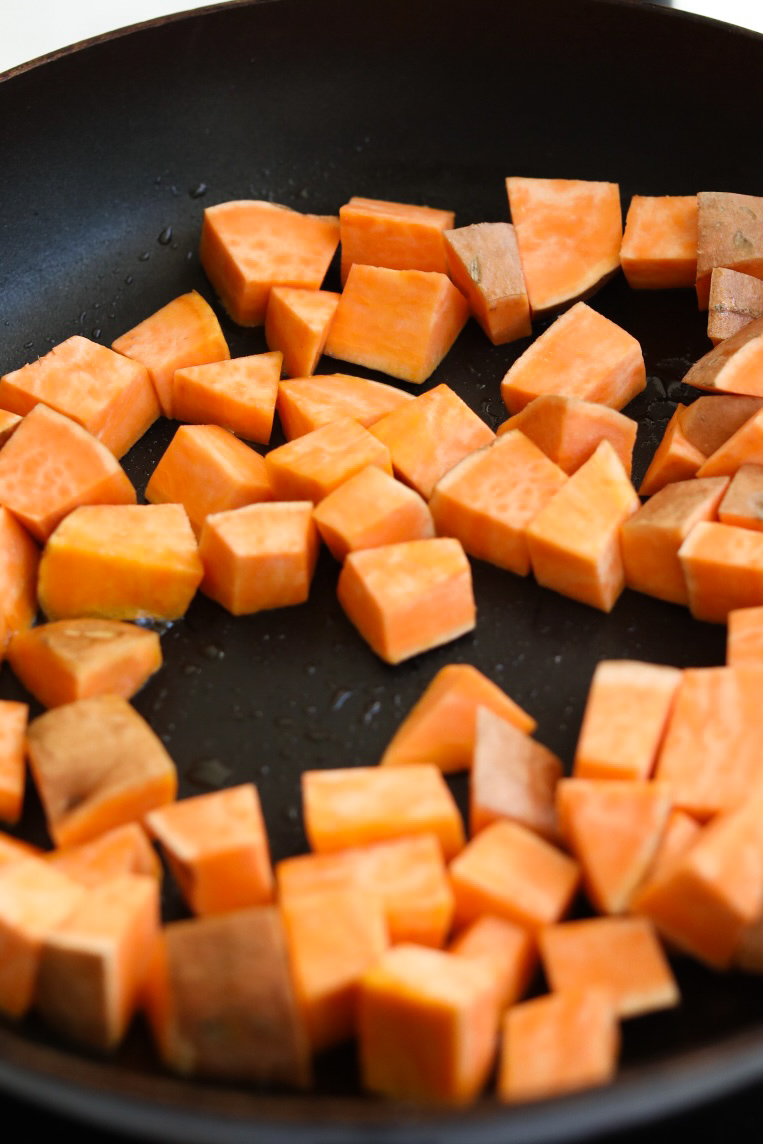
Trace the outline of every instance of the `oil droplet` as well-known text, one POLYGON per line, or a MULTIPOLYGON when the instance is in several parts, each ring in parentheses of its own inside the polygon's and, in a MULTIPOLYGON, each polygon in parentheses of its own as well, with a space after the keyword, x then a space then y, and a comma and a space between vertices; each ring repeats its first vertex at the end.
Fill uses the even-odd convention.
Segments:
POLYGON ((191 676, 200 672, 200 668, 196 664, 186 663, 182 669, 183 675, 187 676, 191 676))
POLYGON ((213 644, 208 644, 202 649, 204 657, 210 660, 215 660, 224 658, 224 650, 213 644))
POLYGON ((91 331, 91 336, 94 341, 100 339, 101 331, 100 327, 94 327, 91 331))
POLYGON ((168 226, 163 229, 158 236, 157 241, 162 245, 168 245, 171 243, 173 235, 172 228, 168 226))
POLYGON ((362 716, 363 725, 368 726, 370 724, 381 709, 382 705, 379 700, 376 700, 367 706, 362 716))
POLYGON ((150 260, 150 252, 144 250, 139 256, 139 261, 144 262, 150 260))
POLYGON ((23 348, 28 349, 29 349, 33 348, 34 342, 32 341, 27 341, 29 342, 25 342, 23 348))
POLYGON ((290 823, 296 823, 299 818, 299 811, 295 805, 291 805, 283 811, 283 817, 290 823))
POLYGON ((331 706, 333 711, 339 711, 352 696, 353 694, 352 690, 344 688, 337 691, 332 698, 331 706))
POLYGON ((305 672, 309 675, 313 675, 316 673, 317 669, 316 665, 312 664, 307 664, 305 667, 305 672))
POLYGON ((124 280, 126 285, 130 285, 134 282, 134 277, 131 275, 127 275, 124 280))
POLYGON ((260 768, 259 772, 262 777, 267 777, 270 773, 270 766, 267 764, 263 764, 260 768))
POLYGON ((196 760, 188 770, 188 778, 191 783, 199 788, 211 790, 221 789, 230 778, 232 774, 231 768, 225 765, 219 758, 209 757, 196 760))
POLYGON ((192 199, 196 199, 205 195, 207 190, 207 185, 203 182, 199 182, 189 190, 189 194, 192 199))

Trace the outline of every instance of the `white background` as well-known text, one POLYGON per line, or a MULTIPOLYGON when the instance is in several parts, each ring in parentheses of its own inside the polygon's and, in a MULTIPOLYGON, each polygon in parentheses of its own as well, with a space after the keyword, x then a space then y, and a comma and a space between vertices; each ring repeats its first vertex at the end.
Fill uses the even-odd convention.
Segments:
MULTIPOLYGON (((114 29, 163 15, 206 6, 209 0, 0 0, 0 72, 63 47, 114 29)), ((674 7, 719 19, 763 32, 763 2, 759 0, 673 0, 674 7)))

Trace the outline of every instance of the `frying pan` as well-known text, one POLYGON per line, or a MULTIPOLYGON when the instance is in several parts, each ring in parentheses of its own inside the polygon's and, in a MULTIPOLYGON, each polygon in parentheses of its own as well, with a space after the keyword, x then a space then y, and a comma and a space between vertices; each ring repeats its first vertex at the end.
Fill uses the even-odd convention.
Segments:
MULTIPOLYGON (((503 178, 509 173, 619 180, 623 197, 723 189, 763 194, 763 170, 753 148, 760 128, 756 80, 763 70, 763 38, 669 10, 603 0, 415 0, 280 0, 227 6, 113 36, 11 75, 0 84, 0 366, 12 370, 77 331, 106 343, 175 296, 194 287, 215 302, 196 254, 203 207, 233 198, 266 198, 314 213, 333 213, 353 194, 451 207, 459 224, 507 218, 503 178)), ((724 629, 692 622, 686 610, 626 592, 608 617, 477 561, 473 564, 479 623, 474 634, 392 669, 374 658, 335 603, 337 567, 324 551, 308 605, 235 620, 202 596, 162 635, 166 665, 134 701, 173 753, 184 795, 252 779, 259 787, 275 860, 304 847, 298 782, 302 769, 375 763, 390 735, 437 670, 451 660, 474 663, 538 718, 540 740, 570 761, 591 674, 599 659, 625 657, 697 667, 723 662, 724 629)), ((678 965, 682 1008, 627 1023, 620 1076, 608 1089, 509 1110, 488 1097, 458 1115, 387 1103, 359 1095, 351 1050, 337 1051, 320 1060, 318 1092, 302 1096, 180 1081, 161 1072, 139 1025, 113 1061, 72 1051, 34 1023, 0 1026, 0 1087, 99 1125, 180 1141, 429 1140, 542 1141, 647 1121, 763 1076, 763 987, 758 979, 710 973, 688 962, 678 965)), ((649 387, 628 410, 640 420, 634 476, 638 481, 676 401, 689 398, 680 377, 709 346, 692 292, 634 293, 621 278, 610 281, 592 304, 641 339, 649 387)), ((447 382, 493 426, 503 417, 497 383, 527 342, 496 349, 471 322, 429 383, 447 382)), ((175 427, 162 420, 127 457, 124 465, 141 492, 175 427)), ((265 349, 261 330, 238 330, 222 316, 234 356, 265 349)), ((44 842, 41 811, 31 791, 20 834, 44 842)), ((181 916, 182 906, 167 879, 164 906, 168 917, 181 916)), ((24 697, 5 665, 0 682, 3 697, 24 697)), ((463 806, 465 779, 451 780, 463 806)), ((338 289, 336 264, 327 284, 338 289)))

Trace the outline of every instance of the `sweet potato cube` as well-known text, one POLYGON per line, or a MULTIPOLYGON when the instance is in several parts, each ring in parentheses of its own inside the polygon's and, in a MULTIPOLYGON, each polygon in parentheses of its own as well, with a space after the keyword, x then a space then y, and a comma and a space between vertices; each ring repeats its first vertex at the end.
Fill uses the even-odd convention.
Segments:
POLYGON ((339 221, 337 217, 303 214, 282 205, 260 200, 235 200, 205 209, 202 227, 200 255, 203 268, 229 315, 240 325, 255 326, 264 323, 270 290, 274 286, 286 286, 317 290, 321 286, 339 241, 339 221))
POLYGON ((8 649, 8 660, 17 678, 47 708, 81 699, 109 693, 131 698, 162 665, 161 645, 158 633, 137 625, 116 621, 90 618, 64 620, 41 624, 14 635, 8 649))
POLYGON ((711 274, 708 309, 708 336, 715 345, 737 332, 751 321, 763 316, 763 281, 759 278, 730 269, 715 266, 711 274))
POLYGON ((148 811, 174 800, 177 787, 177 774, 173 763, 162 743, 145 721, 127 701, 115 694, 81 700, 52 709, 30 722, 27 738, 27 750, 34 780, 43 805, 49 831, 57 847, 86 842, 107 830, 128 822, 140 820, 148 811))
POLYGON ((4 654, 9 641, 14 634, 29 627, 34 621, 37 610, 37 577, 39 561, 39 549, 27 531, 4 506, 0 506, 0 659, 4 654))
POLYGON ((438 671, 414 706, 400 725, 387 746, 381 760, 381 765, 403 765, 425 761, 436 765, 444 772, 463 770, 471 767, 475 743, 478 708, 486 708, 528 734, 536 728, 535 720, 484 674, 470 664, 449 664, 438 671))
POLYGON ((276 906, 260 906, 219 916, 175 922, 165 928, 153 951, 146 991, 149 1021, 161 1056, 168 1066, 183 1075, 305 1087, 310 1083, 311 1066, 309 1045, 297 1006, 281 919, 276 906))
POLYGON ((504 819, 517 822, 553 842, 558 836, 555 795, 557 784, 562 774, 562 760, 515 725, 486 708, 480 707, 477 712, 475 741, 470 778, 470 832, 473 836, 495 821, 504 819))
POLYGON ((568 477, 541 450, 520 431, 507 434, 466 456, 440 478, 431 495, 430 506, 438 534, 457 537, 470 556, 489 562, 520 575, 527 575, 531 569, 526 534, 527 527, 565 482, 568 477))
POLYGON ((48 862, 80 884, 89 888, 111 881, 125 875, 142 875, 159 880, 161 876, 161 866, 157 855, 143 827, 138 822, 130 822, 103 833, 83 844, 54 850, 47 855, 48 862))
POLYGON ((726 623, 729 611, 763 604, 763 535, 758 531, 712 521, 697 523, 679 549, 679 556, 686 580, 690 611, 696 619, 719 623, 726 623))
POLYGON ((723 476, 733 476, 742 465, 752 464, 763 465, 763 407, 745 421, 718 449, 705 460, 697 471, 699 477, 723 476))
POLYGON ((688 605, 688 593, 678 551, 697 522, 715 519, 718 505, 728 485, 728 477, 697 478, 668 484, 657 491, 622 525, 620 537, 626 587, 672 603, 688 605))
POLYGON ((387 663, 395 664, 457 638, 476 627, 476 614, 470 565, 459 540, 435 537, 398 543, 349 553, 337 582, 339 602, 349 619, 374 652, 387 663))
POLYGON ((536 398, 500 426, 497 432, 498 437, 516 428, 537 445, 545 455, 569 475, 576 471, 593 453, 600 442, 605 439, 609 441, 622 462, 627 475, 631 475, 632 457, 637 429, 637 421, 605 405, 558 394, 545 394, 536 398))
POLYGON ((592 677, 574 758, 574 774, 576 778, 645 780, 650 777, 660 747, 676 693, 682 678, 680 670, 672 667, 630 660, 599 661, 592 677))
POLYGON ((81 506, 61 522, 47 543, 39 568, 38 593, 41 607, 50 620, 89 616, 126 620, 149 618, 171 620, 184 615, 202 578, 203 570, 196 541, 185 510, 178 504, 159 505, 115 505, 81 506))
POLYGON ((522 927, 499 917, 484 914, 460 933, 449 946, 449 952, 455 955, 478 961, 489 967, 495 978, 497 1009, 502 1010, 516 1003, 527 991, 538 960, 536 941, 529 931, 522 927))
POLYGON ((524 1002, 509 1009, 503 1019, 497 1093, 500 1100, 510 1103, 547 1098, 607 1083, 614 1077, 620 1045, 619 1025, 611 992, 605 988, 596 987, 555 993, 524 1002))
POLYGON ((763 359, 763 316, 746 323, 742 328, 719 343, 692 366, 683 379, 684 383, 714 392, 763 397, 763 383, 761 379, 761 363, 763 359))
POLYGON ((33 1002, 43 941, 48 934, 62 924, 85 894, 84 888, 39 858, 30 856, 0 865, 0 1013, 15 1018, 24 1016, 33 1002))
POLYGON ((376 465, 392 475, 392 468, 389 449, 360 424, 349 417, 342 417, 270 451, 265 458, 266 469, 276 498, 282 500, 311 500, 316 504, 345 481, 369 465, 376 465))
POLYGON ((361 1081, 365 1089, 394 1099, 463 1106, 475 1099, 485 1085, 494 1058, 497 1021, 494 979, 489 967, 479 962, 440 951, 404 944, 390 949, 361 979, 358 1016, 361 1081))
POLYGON ((579 180, 509 177, 506 181, 511 217, 514 224, 532 312, 538 314, 557 308, 578 298, 590 295, 619 268, 623 232, 619 188, 617 184, 579 180))
POLYGON ((699 397, 687 406, 682 406, 679 415, 681 431, 688 442, 708 458, 763 406, 763 397, 718 393, 699 397))
POLYGON ((763 277, 763 198, 735 193, 707 191, 698 193, 698 239, 696 288, 700 310, 708 309, 711 273, 714 267, 725 267, 758 277, 763 277))
POLYGON ((43 854, 39 849, 5 832, 0 831, 0 867, 10 863, 15 862, 22 858, 39 857, 43 854))
POLYGON ((46 935, 42 946, 34 1004, 47 1023, 73 1041, 95 1049, 108 1050, 117 1046, 123 1038, 135 1010, 146 971, 146 964, 159 929, 159 893, 157 879, 128 874, 89 889, 57 928, 46 935))
POLYGON ((606 612, 610 611, 624 588, 624 573, 619 541, 620 527, 639 507, 639 499, 624 470, 621 461, 608 441, 602 441, 592 456, 565 483, 528 526, 526 533, 533 573, 540 584, 606 612))
POLYGON ((170 868, 189 907, 198 915, 216 914, 267 903, 273 897, 273 880, 268 841, 257 790, 251 783, 184 799, 153 810, 145 818, 146 827, 160 843, 170 868))
POLYGON ((36 360, 0 378, 0 407, 24 416, 40 402, 79 423, 119 458, 135 443, 159 416, 159 403, 146 367, 80 335, 74 335, 36 360))
POLYGON ((630 918, 593 918, 546 927, 539 935, 539 946, 544 969, 552 990, 559 992, 601 986, 611 991, 619 1018, 625 1018, 675 1006, 680 998, 676 983, 653 926, 647 919, 640 917, 630 918))
POLYGON ((5 411, 0 409, 0 447, 2 447, 12 435, 23 419, 20 415, 5 411))
POLYGON ((330 291, 309 290, 276 286, 271 289, 265 319, 265 337, 269 349, 283 353, 282 371, 286 377, 306 377, 313 373, 324 348, 330 327, 341 295, 330 291))
POLYGON ((763 781, 763 760, 760 755, 760 743, 763 732, 763 712, 760 701, 763 684, 763 667, 755 665, 685 669, 677 694, 655 770, 655 778, 669 785, 676 806, 703 820, 723 810, 739 805, 763 781))
POLYGON ((345 284, 351 266, 356 263, 400 270, 413 269, 446 273, 447 269, 443 233, 453 228, 455 212, 424 206, 371 199, 354 196, 339 210, 341 249, 341 282, 345 284))
POLYGON ((467 299, 473 315, 494 345, 503 344, 532 334, 529 302, 514 229, 511 224, 486 222, 447 231, 444 236, 448 271, 454 283, 467 299))
POLYGON ((279 899, 284 903, 291 898, 327 889, 354 886, 370 897, 377 897, 382 901, 390 943, 411 942, 436 948, 442 946, 450 929, 454 907, 453 895, 445 866, 441 844, 435 834, 424 833, 330 853, 297 855, 277 863, 276 872, 279 899))
POLYGON ((588 898, 600 913, 620 914, 626 911, 633 894, 649 868, 656 853, 671 807, 670 787, 664 783, 631 780, 571 778, 562 780, 557 787, 557 807, 562 835, 581 865, 584 885, 588 898))
POLYGON ((274 499, 273 492, 263 457, 219 425, 182 425, 176 432, 149 479, 145 492, 148 502, 154 504, 183 504, 194 531, 198 536, 208 515, 274 499))
POLYGON ((316 853, 326 853, 407 836, 435 833, 447 859, 457 854, 464 844, 463 824, 457 806, 438 768, 429 763, 402 768, 357 767, 320 771, 305 771, 302 775, 302 792, 305 827, 310 846, 316 853))
POLYGON ((255 504, 231 511, 212 514, 205 522, 200 540, 200 554, 205 570, 200 589, 234 615, 247 614, 267 609, 300 604, 307 601, 318 552, 318 537, 312 518, 313 505, 308 501, 255 504))
POLYGON ((546 394, 565 395, 603 404, 617 410, 621 409, 646 387, 646 377, 643 356, 639 342, 621 327, 603 316, 583 302, 579 302, 553 322, 523 353, 509 369, 501 383, 501 395, 509 414, 516 414, 537 397, 546 394))
POLYGON ((22 423, 0 453, 0 502, 39 540, 44 542, 64 517, 80 504, 135 504, 135 489, 112 453, 76 422, 43 404, 38 404, 25 417, 22 423))
POLYGON ((450 870, 456 901, 456 923, 466 924, 487 913, 496 915, 534 930, 561 919, 577 891, 580 875, 578 863, 535 833, 520 824, 503 820, 492 823, 473 838, 451 863, 450 870))
POLYGON ((620 256, 621 267, 631 288, 658 289, 684 287, 694 287, 697 275, 697 196, 647 196, 633 195, 628 209, 620 256))
POLYGON ((718 518, 721 523, 750 529, 763 532, 763 464, 742 464, 731 479, 727 489, 718 507, 718 518))
POLYGON ((372 426, 371 433, 389 448, 395 473, 398 477, 428 499, 439 479, 459 461, 482 446, 491 444, 496 435, 447 385, 441 384, 418 396, 409 404, 383 417, 372 426))
POLYGON ((344 374, 329 374, 289 380, 279 382, 277 409, 285 437, 290 440, 347 415, 368 428, 386 414, 414 400, 413 395, 393 385, 344 374))
POLYGON ((762 606, 736 609, 729 612, 727 619, 727 652, 726 661, 729 666, 735 666, 763 664, 763 605, 762 606))
POLYGON ((429 506, 419 494, 378 467, 371 465, 357 473, 328 494, 315 508, 313 518, 322 538, 335 558, 341 562, 352 551, 418 539, 432 538, 436 533, 429 506))
POLYGON ((416 384, 426 381, 451 348, 469 316, 469 307, 465 298, 444 273, 431 271, 389 269, 356 263, 351 267, 323 351, 329 356, 386 373, 393 377, 416 384))
POLYGON ((204 298, 194 290, 173 300, 112 342, 112 349, 144 365, 148 370, 164 415, 170 417, 174 415, 172 407, 172 384, 175 371, 180 368, 221 361, 231 356, 216 315, 204 298))
POLYGON ((318 1051, 349 1039, 356 1034, 358 991, 361 976, 380 959, 389 943, 384 907, 380 897, 356 886, 318 889, 308 895, 292 896, 281 902, 281 909, 297 999, 312 1049, 318 1051))
POLYGON ((267 444, 270 440, 274 418, 283 355, 276 351, 176 369, 172 383, 172 414, 177 420, 198 424, 218 425, 247 440, 267 444))
POLYGON ((10 824, 17 823, 21 815, 25 781, 25 737, 28 715, 28 704, 7 700, 0 700, 0 820, 10 824))
POLYGON ((706 456, 688 440, 682 428, 681 417, 686 407, 679 404, 670 419, 641 482, 639 492, 642 497, 652 496, 668 485, 689 480, 699 472, 706 460, 706 456))
POLYGON ((638 915, 640 911, 639 905, 642 893, 647 896, 654 881, 660 879, 675 861, 683 856, 697 839, 703 826, 693 817, 683 810, 673 808, 670 812, 656 851, 644 877, 630 898, 629 913, 638 915))

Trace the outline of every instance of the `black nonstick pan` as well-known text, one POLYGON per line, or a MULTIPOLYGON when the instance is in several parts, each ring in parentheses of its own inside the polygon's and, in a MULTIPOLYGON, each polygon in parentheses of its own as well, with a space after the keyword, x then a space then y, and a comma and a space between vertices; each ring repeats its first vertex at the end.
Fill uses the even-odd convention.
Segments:
MULTIPOLYGON (((107 343, 173 297, 194 287, 216 303, 197 256, 203 207, 233 198, 264 198, 316 213, 333 213, 353 194, 454 208, 458 224, 507 219, 506 174, 618 180, 625 206, 632 194, 688 194, 705 188, 763 194, 759 151, 763 38, 666 9, 606 0, 276 0, 225 6, 113 36, 3 78, 0 94, 0 371, 16 368, 77 331, 107 343)), ((377 660, 347 621, 334 598, 338 567, 324 551, 307 605, 235 620, 202 596, 162 636, 165 666, 135 700, 177 760, 183 796, 252 779, 259 786, 275 860, 304 847, 298 776, 303 769, 375 763, 396 726, 438 669, 452 660, 474 663, 538 718, 540 739, 570 762, 590 676, 601 658, 625 657, 684 666, 722 663, 725 629, 693 622, 686 610, 627 592, 607 616, 474 561, 478 622, 475 633, 393 669, 377 660)), ((319 1063, 317 1092, 298 1096, 183 1082, 163 1073, 139 1024, 113 1061, 74 1052, 33 1023, 0 1026, 0 1088, 107 1128, 186 1143, 256 1141, 539 1141, 584 1136, 680 1110, 763 1076, 763 983, 754 977, 710 973, 687 961, 676 964, 684 1001, 679 1009, 626 1024, 621 1073, 611 1088, 510 1110, 488 1097, 457 1115, 399 1106, 360 1095, 351 1050, 329 1054, 319 1063)), ((634 477, 638 480, 677 401, 690 398, 680 378, 709 345, 692 291, 633 293, 620 276, 607 284, 591 303, 642 341, 649 387, 628 410, 641 421, 634 477)), ((504 418, 498 382, 526 342, 495 349, 471 322, 428 384, 447 382, 492 426, 504 418)), ((141 492, 175 427, 163 420, 127 456, 125 466, 141 492)), ((222 317, 234 355, 265 349, 261 330, 239 330, 222 317)), ((20 834, 44 842, 41 814, 31 792, 20 834)), ((3 665, 0 692, 7 699, 24 694, 3 665)), ((168 882, 164 902, 168 918, 183 910, 168 882)), ((463 801, 462 776, 452 786, 463 801)))

